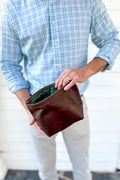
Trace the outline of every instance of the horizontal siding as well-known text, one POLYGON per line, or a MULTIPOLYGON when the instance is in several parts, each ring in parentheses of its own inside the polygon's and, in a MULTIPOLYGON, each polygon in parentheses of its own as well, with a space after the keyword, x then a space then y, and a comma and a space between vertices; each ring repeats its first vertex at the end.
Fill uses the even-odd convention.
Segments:
MULTIPOLYGON (((120 54, 116 59, 113 69, 109 72, 100 73, 90 78, 90 85, 88 89, 85 94, 87 100, 90 120, 91 137, 90 146, 90 167, 92 171, 114 171, 118 163, 120 166, 120 162, 118 162, 120 146, 120 82, 120 54)), ((1 122, 0 129, 0 153, 4 158, 7 164, 8 168, 13 169, 37 169, 36 157, 35 156, 29 131, 29 122, 27 114, 22 106, 15 96, 9 92, 5 81, 3 76, 0 71, 0 118, 1 122)), ((57 137, 57 169, 62 170, 71 170, 72 168, 71 164, 61 133, 57 137)), ((116 27, 120 32, 120 25, 119 21, 120 13, 120 0, 104 0, 105 4, 112 19, 116 27)), ((95 56, 98 51, 98 49, 94 46, 90 39, 89 46, 89 61, 95 56)), ((3 8, 3 4, 4 0, 0 0, 0 15, 3 8)), ((1 14, 0 16, 0 23, 1 21, 1 14)), ((1 30, 1 23, 0 25, 0 32, 1 30)))
MULTIPOLYGON (((89 109, 90 125, 91 132, 90 155, 90 167, 96 171, 113 171, 117 168, 120 168, 120 113, 120 60, 120 54, 116 59, 115 63, 111 71, 109 72, 99 73, 91 78, 90 79, 90 85, 88 89, 85 94, 87 99, 89 109)), ((110 0, 104 0, 104 2, 108 10, 108 12, 115 25, 120 32, 120 23, 119 19, 120 15, 120 1, 118 0, 112 1, 114 0, 108 1, 110 0)), ((95 56, 98 51, 98 47, 97 49, 90 41, 89 50, 89 60, 90 60, 95 56)))

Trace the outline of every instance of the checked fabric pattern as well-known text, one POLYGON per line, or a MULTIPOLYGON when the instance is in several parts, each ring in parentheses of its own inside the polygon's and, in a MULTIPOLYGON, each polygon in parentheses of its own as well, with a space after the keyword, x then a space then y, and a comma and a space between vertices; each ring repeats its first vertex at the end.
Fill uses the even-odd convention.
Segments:
MULTIPOLYGON (((1 67, 9 86, 10 91, 14 93, 23 88, 28 88, 31 94, 35 93, 38 90, 46 85, 54 83, 65 68, 81 68, 87 63, 88 55, 88 45, 89 35, 91 35, 92 42, 100 49, 96 57, 100 57, 104 59, 109 63, 106 69, 111 69, 115 59, 120 49, 120 42, 117 38, 118 33, 106 11, 105 7, 101 0, 24 0, 8 0, 4 6, 4 11, 2 19, 2 40, 1 63, 1 67), (21 62, 24 58, 24 73, 25 77, 23 76, 21 62)), ((82 95, 88 86, 88 80, 78 86, 82 95)))

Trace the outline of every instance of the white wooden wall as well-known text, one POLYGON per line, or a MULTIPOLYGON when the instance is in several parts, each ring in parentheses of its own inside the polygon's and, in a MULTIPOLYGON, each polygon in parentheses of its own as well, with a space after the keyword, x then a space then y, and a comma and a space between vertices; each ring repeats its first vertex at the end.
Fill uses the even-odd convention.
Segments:
MULTIPOLYGON (((89 111, 90 117, 91 136, 90 155, 90 166, 92 170, 99 171, 113 171, 117 168, 116 167, 120 168, 120 159, 119 161, 120 155, 120 101, 120 55, 116 58, 116 63, 111 71, 103 73, 100 73, 95 76, 91 78, 91 83, 86 95, 88 102, 89 111)), ((118 0, 103 0, 114 23, 118 30, 120 31, 120 1, 118 0)), ((97 48, 93 45, 92 45, 90 41, 89 54, 89 59, 91 59, 93 55, 97 53, 97 48)))
MULTIPOLYGON (((92 171, 114 171, 117 165, 118 165, 120 169, 120 163, 118 160, 120 156, 119 149, 120 151, 120 61, 120 55, 116 58, 116 63, 113 68, 110 72, 100 73, 91 78, 90 88, 89 86, 88 90, 85 95, 86 95, 89 109, 90 119, 91 134, 90 153, 90 167, 92 171)), ((8 91, 7 86, 3 77, 2 73, 0 71, 0 157, 3 157, 6 164, 9 169, 37 169, 36 159, 31 141, 29 132, 28 127, 28 118, 26 113, 20 103, 15 96, 8 91)), ((59 134, 57 138, 57 169, 62 170, 71 170, 71 164, 61 134, 59 134)), ((115 24, 119 31, 120 29, 120 0, 104 0, 109 13, 115 24)), ((94 56, 98 50, 90 41, 89 52, 89 60, 91 60, 94 56)), ((1 16, 3 4, 4 0, 0 0, 0 22, 1 20, 1 16)), ((0 29, 1 31, 1 24, 0 29)))

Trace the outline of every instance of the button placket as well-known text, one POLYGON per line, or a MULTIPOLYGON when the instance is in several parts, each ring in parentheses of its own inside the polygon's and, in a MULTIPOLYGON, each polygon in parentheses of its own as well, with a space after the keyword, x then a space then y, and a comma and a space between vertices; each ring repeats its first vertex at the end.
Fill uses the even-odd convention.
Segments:
POLYGON ((59 56, 59 37, 57 23, 55 17, 56 19, 56 10, 52 0, 50 0, 50 4, 49 8, 51 23, 50 22, 51 26, 52 40, 53 44, 54 48, 53 46, 54 56, 54 66, 57 67, 53 70, 58 74, 60 70, 60 66, 59 61, 60 61, 59 56))
POLYGON ((55 23, 55 21, 52 21, 53 26, 55 23))

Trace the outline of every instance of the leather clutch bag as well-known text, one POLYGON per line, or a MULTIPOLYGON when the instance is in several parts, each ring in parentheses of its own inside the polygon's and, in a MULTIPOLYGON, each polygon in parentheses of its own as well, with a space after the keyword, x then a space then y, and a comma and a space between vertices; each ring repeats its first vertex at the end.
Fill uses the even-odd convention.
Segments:
POLYGON ((83 106, 81 98, 77 85, 74 85, 73 87, 66 91, 64 91, 64 87, 63 87, 59 89, 55 88, 55 84, 51 84, 41 89, 31 96, 26 102, 26 104, 29 110, 30 111, 40 127, 49 137, 57 133, 58 132, 63 130, 72 124, 84 118, 83 111, 83 106))

